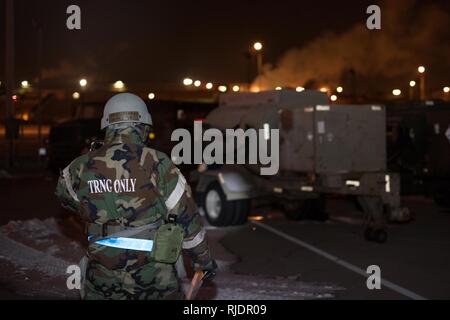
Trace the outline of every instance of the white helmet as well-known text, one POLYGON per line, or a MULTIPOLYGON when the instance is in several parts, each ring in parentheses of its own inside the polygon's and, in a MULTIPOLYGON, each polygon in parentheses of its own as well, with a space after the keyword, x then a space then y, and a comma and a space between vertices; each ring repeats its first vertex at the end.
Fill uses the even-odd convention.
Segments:
POLYGON ((122 93, 115 95, 108 100, 105 106, 101 123, 101 130, 112 124, 128 122, 143 123, 143 124, 152 125, 152 119, 145 103, 141 98, 136 95, 128 93, 122 93))

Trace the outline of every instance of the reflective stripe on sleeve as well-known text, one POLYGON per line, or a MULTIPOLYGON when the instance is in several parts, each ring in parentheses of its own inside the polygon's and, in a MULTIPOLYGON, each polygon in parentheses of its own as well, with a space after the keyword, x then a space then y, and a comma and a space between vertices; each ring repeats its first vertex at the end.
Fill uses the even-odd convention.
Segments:
POLYGON ((184 177, 180 172, 178 175, 178 179, 176 187, 174 189, 168 198, 165 202, 168 211, 170 211, 176 206, 178 202, 181 198, 185 190, 186 181, 184 177))
POLYGON ((70 165, 63 170, 63 178, 65 182, 66 187, 69 193, 73 199, 77 202, 79 202, 79 200, 74 190, 73 189, 70 177, 70 174, 69 169, 70 165))
POLYGON ((197 246, 203 241, 206 234, 206 232, 205 228, 202 228, 193 239, 189 240, 184 240, 183 243, 182 248, 185 249, 191 249, 197 246))

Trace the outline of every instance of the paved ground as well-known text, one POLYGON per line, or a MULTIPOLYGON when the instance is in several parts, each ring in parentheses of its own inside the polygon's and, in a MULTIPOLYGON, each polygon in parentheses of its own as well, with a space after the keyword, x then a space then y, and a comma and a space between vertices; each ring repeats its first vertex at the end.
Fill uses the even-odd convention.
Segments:
MULTIPOLYGON (((206 299, 404 299, 414 298, 450 299, 450 213, 439 209, 428 199, 418 197, 404 199, 405 204, 412 210, 416 220, 408 224, 389 225, 389 238, 386 244, 367 243, 362 236, 363 231, 356 208, 345 199, 330 199, 326 205, 332 219, 325 223, 287 221, 281 212, 268 208, 252 209, 253 220, 241 227, 219 228, 208 227, 212 252, 220 264, 221 272, 213 285, 202 290, 199 297, 206 299), (364 272, 369 265, 379 265, 383 281, 381 290, 367 290, 364 272)), ((56 179, 46 175, 31 175, 20 178, 0 178, 0 199, 2 206, 0 217, 0 269, 0 298, 76 298, 78 294, 65 288, 65 266, 77 262, 84 249, 78 241, 82 238, 81 228, 60 209, 53 194, 56 179)))
POLYGON ((404 199, 405 204, 414 212, 415 220, 407 224, 390 225, 388 242, 384 244, 369 243, 363 239, 363 230, 357 219, 349 217, 349 213, 354 213, 354 208, 343 200, 329 200, 327 206, 333 220, 326 223, 302 222, 293 222, 272 214, 273 218, 262 220, 263 225, 249 224, 238 231, 231 232, 222 241, 224 246, 243 259, 232 267, 234 272, 282 276, 291 275, 299 275, 299 279, 310 282, 327 282, 346 289, 338 293, 337 298, 348 299, 404 299, 415 295, 430 299, 450 299, 450 276, 448 272, 450 265, 450 212, 437 209, 433 202, 420 198, 404 199), (367 290, 366 280, 354 267, 365 271, 369 265, 379 265, 382 278, 393 283, 395 290, 386 287, 382 281, 382 290, 367 290), (303 241, 300 245, 294 242, 296 239, 303 241), (274 228, 268 231, 264 225, 274 228), (336 258, 341 259, 338 265, 335 261, 336 258), (308 245, 315 246, 311 250, 308 245))

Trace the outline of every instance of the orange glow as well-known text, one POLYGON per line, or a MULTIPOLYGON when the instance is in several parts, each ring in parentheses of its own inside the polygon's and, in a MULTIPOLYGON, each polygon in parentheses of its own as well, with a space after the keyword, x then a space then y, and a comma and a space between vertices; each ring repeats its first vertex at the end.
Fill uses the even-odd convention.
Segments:
POLYGON ((260 92, 260 87, 256 85, 252 85, 250 89, 250 91, 255 93, 260 92))
POLYGON ((264 217, 260 215, 256 216, 249 216, 248 219, 252 221, 260 221, 264 220, 264 217))
POLYGON ((29 120, 29 114, 28 113, 24 113, 22 116, 22 120, 27 121, 29 120))

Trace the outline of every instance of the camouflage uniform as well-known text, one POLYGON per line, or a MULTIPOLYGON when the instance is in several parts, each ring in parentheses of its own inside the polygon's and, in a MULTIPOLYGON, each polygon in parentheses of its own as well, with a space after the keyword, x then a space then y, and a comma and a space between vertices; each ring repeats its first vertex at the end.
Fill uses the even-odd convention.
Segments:
MULTIPOLYGON (((184 243, 190 243, 185 250, 199 269, 208 269, 214 262, 211 258, 200 216, 188 185, 172 209, 167 207, 167 201, 176 187, 179 179, 184 179, 179 171, 165 154, 147 147, 137 130, 132 127, 114 130, 108 127, 106 133, 105 143, 100 149, 92 151, 75 159, 66 169, 59 179, 56 192, 64 207, 80 214, 82 219, 91 226, 114 226, 137 227, 165 219, 168 213, 177 214, 177 222, 184 228, 184 243), (105 184, 94 187, 92 180, 105 181, 109 179, 115 183, 109 186, 109 191, 114 186, 113 192, 97 192, 105 190, 105 184), (129 181, 134 181, 134 185, 130 185, 129 181)), ((158 263, 152 259, 149 252, 108 247, 91 242, 87 254, 88 260, 85 285, 86 299, 177 299, 183 298, 174 264, 158 263)))

